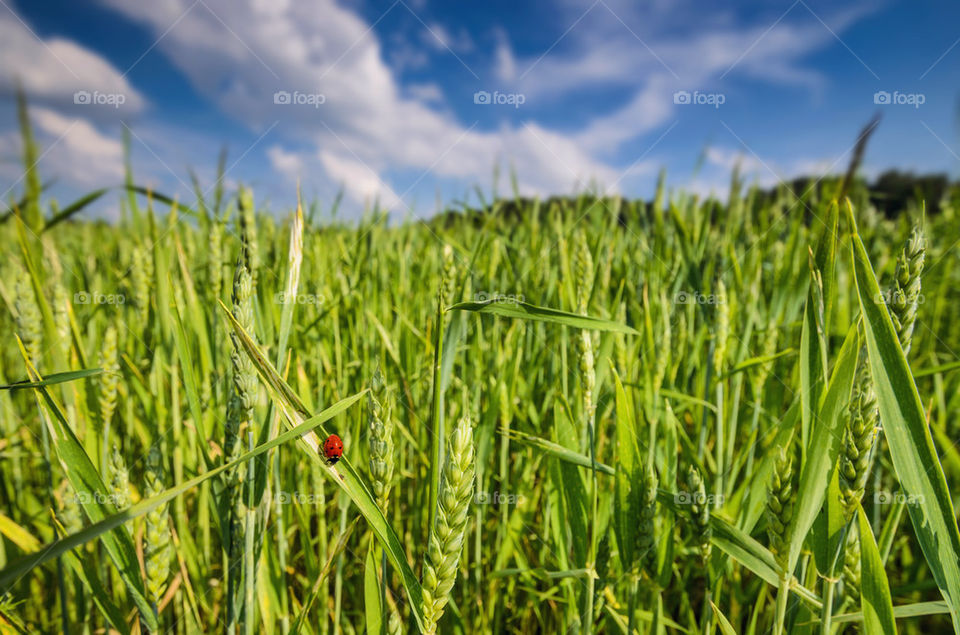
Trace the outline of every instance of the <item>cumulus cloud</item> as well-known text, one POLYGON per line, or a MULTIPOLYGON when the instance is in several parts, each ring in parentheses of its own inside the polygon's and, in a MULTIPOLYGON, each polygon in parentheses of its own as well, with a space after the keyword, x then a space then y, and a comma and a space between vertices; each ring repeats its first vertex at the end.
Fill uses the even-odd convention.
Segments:
MULTIPOLYGON (((494 53, 494 73, 497 79, 507 84, 513 84, 517 79, 517 61, 506 35, 502 30, 497 32, 497 41, 494 53)), ((525 70, 525 72, 529 71, 531 67, 529 65, 525 70)))
POLYGON ((821 177, 828 174, 839 174, 845 171, 852 147, 836 157, 796 157, 786 160, 778 160, 768 157, 759 157, 745 149, 723 146, 710 146, 704 152, 705 167, 703 173, 699 174, 685 186, 691 191, 704 196, 710 195, 722 198, 728 196, 730 189, 730 176, 734 169, 739 169, 743 179, 748 183, 767 188, 790 182, 799 177, 821 177))
POLYGON ((267 155, 272 167, 278 172, 282 174, 292 181, 296 181, 302 177, 305 163, 303 157, 296 153, 285 150, 281 145, 273 145, 267 149, 267 155))
POLYGON ((0 69, 0 94, 14 94, 18 83, 34 102, 80 113, 87 117, 101 119, 139 112, 145 106, 145 100, 120 72, 101 56, 71 41, 57 37, 41 39, 14 12, 3 10, 0 14, 0 57, 4 62, 0 69))
POLYGON ((640 28, 651 23, 669 25, 684 14, 683 3, 669 8, 655 5, 642 10, 626 4, 602 2, 594 5, 571 7, 571 15, 579 15, 579 20, 564 38, 568 45, 561 53, 517 59, 506 40, 501 38, 496 51, 498 77, 533 100, 568 98, 599 87, 633 88, 633 96, 617 107, 593 117, 575 137, 582 146, 594 152, 611 149, 669 123, 677 112, 672 95, 679 90, 718 90, 726 77, 748 76, 783 85, 789 85, 816 94, 825 86, 822 76, 804 65, 805 57, 836 42, 836 35, 864 15, 865 9, 849 9, 832 18, 829 27, 800 6, 794 18, 754 24, 733 24, 698 9, 695 28, 678 26, 665 34, 640 28))
POLYGON ((729 173, 738 167, 745 174, 764 172, 769 172, 772 168, 768 167, 769 163, 762 161, 753 155, 745 152, 723 147, 710 146, 706 149, 705 154, 706 162, 710 165, 722 168, 729 173))
POLYGON ((363 162, 330 152, 320 152, 320 161, 332 178, 341 185, 358 201, 370 205, 377 201, 382 207, 395 209, 403 204, 390 186, 384 183, 375 171, 363 162))
MULTIPOLYGON (((0 95, 8 98, 2 110, 5 124, 14 121, 11 97, 21 88, 27 96, 29 105, 28 113, 39 150, 36 168, 46 183, 58 183, 53 194, 65 201, 94 189, 121 183, 124 175, 123 146, 119 139, 119 120, 144 111, 147 101, 131 84, 121 71, 99 54, 63 37, 41 37, 9 7, 0 11, 0 57, 4 62, 0 67, 0 95)), ((22 150, 22 140, 18 130, 12 128, 0 133, 0 153, 3 177, 9 180, 4 187, 10 193, 22 187, 23 170, 19 160, 22 150)), ((115 198, 107 197, 97 202, 86 213, 101 217, 116 218, 119 213, 115 198)))
MULTIPOLYGON (((90 188, 121 183, 124 171, 122 143, 100 131, 94 123, 85 119, 65 116, 51 109, 40 107, 30 107, 29 112, 35 138, 40 150, 37 161, 37 170, 47 179, 62 179, 72 184, 90 188)), ((22 139, 17 131, 12 130, 0 135, 0 155, 10 161, 3 161, 6 176, 18 179, 22 174, 22 168, 18 160, 22 150, 22 139)))
POLYGON ((842 173, 846 168, 848 159, 853 148, 852 146, 836 157, 797 157, 784 161, 779 161, 767 158, 761 158, 749 152, 725 147, 711 147, 706 150, 705 157, 708 164, 721 168, 729 173, 738 167, 744 175, 756 175, 763 183, 774 184, 779 179, 787 180, 801 176, 820 175, 842 173))
MULTIPOLYGON (((122 143, 105 134, 90 120, 66 116, 46 107, 30 107, 29 114, 39 151, 36 167, 45 183, 57 182, 68 186, 66 190, 58 188, 59 193, 70 199, 86 193, 94 189, 121 183, 124 172, 122 143)), ((22 152, 22 139, 16 130, 0 133, 0 173, 7 182, 0 191, 1 198, 23 187, 23 169, 18 160, 22 152)), ((97 202, 92 210, 94 216, 116 219, 120 213, 114 198, 108 197, 97 202)))
POLYGON ((66 178, 71 182, 92 188, 119 183, 123 176, 123 147, 120 141, 102 133, 88 120, 65 116, 47 108, 31 108, 30 114, 41 144, 47 150, 40 159, 41 170, 49 174, 66 178))
POLYGON ((425 103, 442 103, 444 100, 443 92, 439 85, 435 83, 414 83, 406 87, 407 93, 415 100, 425 103))
MULTIPOLYGON (((385 61, 383 48, 370 26, 349 10, 329 0, 316 4, 300 2, 270 3, 252 2, 244 12, 226 0, 213 0, 194 6, 186 0, 144 4, 105 0, 106 4, 159 33, 170 30, 157 46, 184 72, 197 90, 226 113, 257 131, 279 121, 278 134, 299 139, 310 138, 322 152, 320 162, 331 180, 343 181, 349 195, 366 200, 377 190, 384 204, 397 195, 383 186, 382 174, 388 170, 429 171, 440 177, 474 179, 491 172, 495 162, 512 158, 522 180, 532 188, 558 186, 614 174, 610 167, 594 159, 572 140, 541 129, 539 136, 520 126, 486 132, 457 121, 450 113, 437 111, 430 104, 438 95, 406 91, 385 61), (344 178, 347 173, 360 179, 355 182, 344 178)), ((283 157, 274 152, 274 165, 283 157)))
MULTIPOLYGON (((804 57, 834 41, 834 34, 811 16, 777 22, 725 20, 719 13, 684 27, 681 19, 645 20, 642 10, 668 16, 668 4, 657 3, 633 13, 629 3, 606 2, 564 7, 562 20, 574 24, 563 37, 562 45, 544 55, 517 56, 505 33, 493 34, 497 44, 489 62, 493 76, 506 87, 547 102, 598 86, 618 88, 627 95, 596 111, 579 128, 560 131, 536 120, 506 122, 494 130, 462 119, 443 106, 441 86, 405 84, 400 76, 403 67, 426 63, 423 50, 457 48, 467 40, 434 23, 419 38, 420 50, 395 46, 395 39, 381 40, 374 26, 348 7, 331 0, 317 2, 246 0, 242 8, 230 0, 168 0, 151 3, 99 0, 162 38, 156 47, 177 66, 198 93, 224 113, 255 132, 271 130, 265 152, 272 168, 288 176, 315 165, 357 201, 378 197, 387 206, 407 197, 386 184, 388 174, 430 174, 436 179, 474 184, 497 165, 515 169, 521 186, 531 193, 566 191, 587 183, 618 184, 625 174, 610 158, 626 143, 667 125, 677 112, 671 96, 676 89, 710 88, 731 72, 810 88, 821 78, 803 65, 804 57), (315 149, 305 154, 286 149, 294 143, 315 149), (652 24, 668 26, 661 31, 648 32, 652 24)), ((832 21, 836 33, 857 17, 852 13, 832 21)), ((645 161, 627 172, 626 177, 649 168, 645 161)), ((704 12, 685 2, 683 10, 704 12)))
POLYGON ((425 44, 430 47, 439 52, 447 51, 447 50, 459 53, 466 53, 472 51, 474 47, 474 43, 469 34, 464 30, 458 31, 457 35, 453 35, 443 24, 433 22, 426 25, 422 34, 422 38, 425 44))

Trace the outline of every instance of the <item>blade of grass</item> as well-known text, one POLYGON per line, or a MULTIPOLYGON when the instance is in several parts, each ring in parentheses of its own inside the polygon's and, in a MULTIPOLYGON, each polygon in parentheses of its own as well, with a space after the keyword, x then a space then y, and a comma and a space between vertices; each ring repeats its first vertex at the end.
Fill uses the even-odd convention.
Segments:
POLYGON ((736 631, 732 625, 726 617, 715 604, 711 600, 710 605, 714 614, 717 618, 721 632, 725 635, 737 635, 736 631))
POLYGON ((615 444, 616 451, 615 500, 614 530, 625 567, 631 566, 634 561, 633 551, 639 524, 639 512, 634 502, 640 497, 630 495, 633 487, 639 487, 641 482, 638 468, 639 447, 636 436, 636 426, 633 413, 633 405, 623 388, 618 374, 614 371, 616 423, 615 444))
POLYGON ((42 387, 68 382, 95 376, 102 374, 103 370, 99 368, 87 369, 55 373, 45 376, 42 381, 36 381, 24 380, 4 385, 0 385, 0 390, 17 390, 42 387))
MULTIPOLYGON (((68 423, 62 411, 45 386, 34 387, 51 416, 42 418, 47 424, 50 437, 61 466, 77 495, 85 513, 93 524, 115 514, 116 510, 112 502, 111 493, 102 481, 99 474, 68 423)), ((101 534, 101 542, 116 566, 131 598, 140 611, 141 617, 149 628, 156 630, 158 626, 151 603, 147 598, 140 572, 133 540, 125 528, 117 526, 112 532, 101 534)), ((42 379, 30 360, 22 342, 16 337, 31 380, 40 383, 42 379)), ((6 586, 6 582, 0 581, 0 586, 6 586)))
POLYGON ((932 439, 918 392, 885 303, 877 301, 882 295, 864 246, 857 231, 851 207, 848 202, 847 213, 851 231, 853 269, 864 323, 871 373, 875 386, 883 431, 888 443, 895 472, 906 494, 920 503, 908 505, 908 512, 923 553, 937 583, 950 607, 954 630, 960 634, 960 537, 950 491, 932 439))
POLYGON ((337 542, 316 579, 307 599, 297 617, 291 626, 291 632, 295 635, 302 629, 304 621, 308 619, 309 613, 319 594, 324 582, 327 578, 334 564, 338 557, 346 547, 347 542, 360 518, 356 517, 346 528, 344 532, 341 533, 337 542))
MULTIPOLYGON (((950 614, 950 607, 945 601, 930 601, 928 602, 920 602, 897 606, 893 607, 893 616, 897 619, 903 619, 933 615, 950 614)), ((856 622, 862 622, 864 618, 863 612, 840 614, 834 617, 834 623, 838 624, 856 622)))
MULTIPOLYGON (((183 375, 183 384, 186 391, 189 410, 196 426, 204 438, 212 437, 212 431, 204 429, 205 419, 202 412, 196 378, 193 367, 193 356, 188 348, 188 344, 181 314, 182 310, 179 299, 175 298, 174 312, 174 338, 180 369, 183 375)), ((212 466, 212 460, 209 456, 205 444, 200 444, 199 449, 207 467, 212 466)))
POLYGON ((381 633, 384 619, 383 608, 381 604, 380 583, 378 579, 376 559, 374 555, 373 543, 370 543, 365 559, 364 570, 364 608, 366 620, 365 626, 368 634, 373 635, 381 633))
MULTIPOLYGON (((780 570, 772 553, 765 547, 747 534, 716 514, 711 514, 710 521, 712 530, 711 544, 723 551, 759 577, 776 587, 780 582, 780 570)), ((589 457, 542 439, 511 430, 511 436, 519 441, 527 443, 567 463, 590 469, 591 462, 589 457)), ((794 578, 790 589, 814 608, 819 608, 823 605, 815 594, 802 586, 794 578)), ((681 513, 683 509, 677 503, 677 494, 660 488, 657 497, 659 502, 677 514, 681 513)), ((617 472, 611 467, 598 462, 596 471, 613 476, 617 472)))
POLYGON ((35 552, 12 562, 0 572, 0 587, 6 587, 33 569, 68 551, 93 540, 149 512, 216 476, 291 440, 299 439, 332 418, 344 412, 366 395, 365 391, 342 400, 286 432, 231 461, 221 465, 151 498, 142 501, 120 512, 106 517, 75 533, 52 542, 35 552))
POLYGON ((508 302, 496 298, 482 302, 463 302, 447 307, 446 311, 469 311, 497 315, 503 317, 517 318, 559 324, 576 328, 600 331, 618 332, 633 335, 641 334, 631 327, 612 321, 599 318, 571 313, 551 308, 534 305, 519 301, 512 300, 508 302))
POLYGON ((841 436, 841 424, 852 388, 859 348, 858 330, 855 324, 849 331, 839 354, 837 362, 814 421, 806 459, 802 469, 793 518, 788 531, 789 541, 788 571, 792 572, 799 558, 804 541, 820 510, 839 456, 841 436))
MULTIPOLYGON (((120 611, 112 601, 103 588, 98 578, 91 569, 91 564, 87 558, 82 558, 73 552, 64 553, 64 561, 77 576, 90 593, 98 607, 103 613, 109 623, 118 631, 122 633, 129 633, 129 628, 120 611)), ((39 539, 33 534, 15 523, 5 515, 0 514, 0 535, 5 536, 22 551, 29 552, 38 550, 41 546, 39 539)))
MULTIPOLYGON (((337 463, 337 468, 327 465, 320 450, 320 441, 315 432, 309 430, 297 443, 320 466, 327 477, 347 494, 370 525, 387 554, 391 564, 398 572, 409 599, 411 612, 422 631, 424 623, 421 586, 407 561, 403 545, 379 508, 353 466, 345 456, 337 463)), ((226 306, 220 301, 220 306, 246 352, 250 357, 270 395, 285 416, 287 426, 293 429, 310 416, 299 398, 278 374, 226 306)), ((327 432, 321 426, 321 432, 326 436, 327 432)))
POLYGON ((440 479, 443 464, 444 436, 444 415, 443 400, 444 394, 442 378, 444 319, 442 305, 442 291, 437 295, 436 334, 434 346, 432 404, 431 415, 431 434, 429 474, 429 485, 427 502, 428 508, 428 520, 426 529, 428 534, 433 528, 436 516, 440 479))
POLYGON ((718 379, 724 379, 758 366, 761 366, 783 357, 792 355, 797 353, 797 349, 789 348, 774 354, 754 357, 745 360, 735 365, 728 371, 718 376, 718 379))
POLYGON ((861 555, 861 607, 864 618, 865 631, 872 634, 879 633, 886 635, 895 635, 897 631, 888 581, 872 530, 862 507, 858 511, 858 520, 861 555))
POLYGON ((100 198, 107 192, 109 188, 101 188, 85 195, 61 210, 55 215, 47 219, 42 231, 45 232, 78 213, 91 204, 100 198))
MULTIPOLYGON (((554 442, 512 429, 510 430, 501 430, 501 433, 508 434, 511 439, 540 449, 549 455, 572 464, 587 468, 592 468, 591 459, 581 453, 566 448, 554 442)), ((614 476, 616 472, 614 468, 598 461, 596 465, 599 472, 614 476)))

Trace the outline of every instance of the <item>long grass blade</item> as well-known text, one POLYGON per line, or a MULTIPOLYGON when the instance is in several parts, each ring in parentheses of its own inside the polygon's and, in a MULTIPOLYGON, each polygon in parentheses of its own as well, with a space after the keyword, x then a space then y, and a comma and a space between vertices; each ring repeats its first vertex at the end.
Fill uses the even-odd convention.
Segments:
POLYGON ((905 493, 918 503, 908 505, 908 512, 923 553, 936 581, 950 608, 955 632, 960 633, 960 538, 951 494, 925 416, 922 403, 886 305, 877 299, 883 297, 862 241, 857 231, 851 208, 848 205, 848 219, 853 232, 851 238, 852 262, 864 324, 871 373, 875 386, 883 431, 888 443, 894 468, 905 493))
POLYGON ((575 328, 623 333, 633 335, 641 334, 631 327, 609 320, 566 312, 556 309, 534 305, 517 300, 504 301, 497 298, 480 302, 463 302, 447 307, 446 311, 469 311, 497 315, 503 317, 517 318, 558 324, 575 328))
POLYGON ((861 604, 866 632, 893 635, 897 633, 891 596, 887 578, 874 536, 868 520, 862 508, 859 508, 857 516, 860 540, 862 581, 861 596, 861 604))
MULTIPOLYGON (((322 469, 323 473, 336 485, 346 493, 367 521, 383 547, 391 564, 399 573, 410 602, 410 610, 422 630, 424 622, 422 611, 422 591, 419 583, 406 559, 406 553, 399 539, 374 500, 370 492, 346 456, 339 461, 335 467, 326 464, 320 446, 320 440, 314 431, 310 430, 298 439, 298 444, 322 469)), ((272 397, 285 417, 285 422, 289 428, 295 429, 311 416, 300 400, 267 360, 257 346, 225 305, 221 302, 221 308, 272 397)), ((322 434, 327 435, 322 425, 318 425, 322 434)))
POLYGON ((340 401, 295 427, 233 460, 169 489, 151 498, 142 501, 122 511, 106 517, 75 533, 52 542, 36 552, 23 557, 13 562, 0 572, 0 587, 6 587, 35 568, 79 546, 96 539, 153 510, 216 476, 291 440, 300 440, 303 435, 308 434, 359 401, 366 393, 362 392, 340 401))

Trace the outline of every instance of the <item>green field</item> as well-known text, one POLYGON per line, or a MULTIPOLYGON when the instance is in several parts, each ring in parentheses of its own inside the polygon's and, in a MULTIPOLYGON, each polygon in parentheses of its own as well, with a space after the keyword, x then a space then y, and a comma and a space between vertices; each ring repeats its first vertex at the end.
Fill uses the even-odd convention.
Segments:
POLYGON ((455 633, 668 633, 947 632, 960 626, 960 542, 953 499, 960 473, 958 380, 960 195, 950 190, 933 215, 915 200, 890 218, 874 209, 862 184, 828 177, 802 190, 763 191, 733 180, 728 200, 706 199, 661 187, 652 202, 584 195, 546 201, 493 197, 481 209, 399 224, 372 210, 356 223, 329 222, 329 200, 291 210, 266 210, 248 189, 176 202, 133 184, 101 194, 121 201, 122 217, 115 225, 84 220, 46 197, 42 176, 29 169, 0 226, 0 327, 0 632, 455 633), (317 447, 333 432, 343 439, 343 460, 329 466, 317 447))

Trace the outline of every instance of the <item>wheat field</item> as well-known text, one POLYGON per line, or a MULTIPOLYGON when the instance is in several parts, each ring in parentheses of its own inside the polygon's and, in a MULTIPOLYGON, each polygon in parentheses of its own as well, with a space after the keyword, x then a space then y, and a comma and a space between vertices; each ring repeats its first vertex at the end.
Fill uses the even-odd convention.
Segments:
POLYGON ((397 223, 373 208, 357 223, 331 221, 326 200, 291 209, 267 209, 248 188, 180 202, 138 186, 130 173, 126 185, 62 207, 44 195, 42 176, 29 169, 0 226, 0 326, 0 628, 3 632, 448 633, 920 633, 956 631, 960 625, 960 543, 953 498, 960 475, 958 382, 960 193, 952 192, 928 215, 919 199, 889 218, 875 210, 862 183, 827 176, 805 189, 760 190, 733 177, 728 199, 703 198, 661 185, 652 201, 583 195, 542 201, 494 196, 480 209, 397 223), (123 216, 115 225, 79 219, 76 213, 101 196, 120 197, 123 216), (334 433, 343 441, 343 458, 325 456, 324 441, 334 433))

